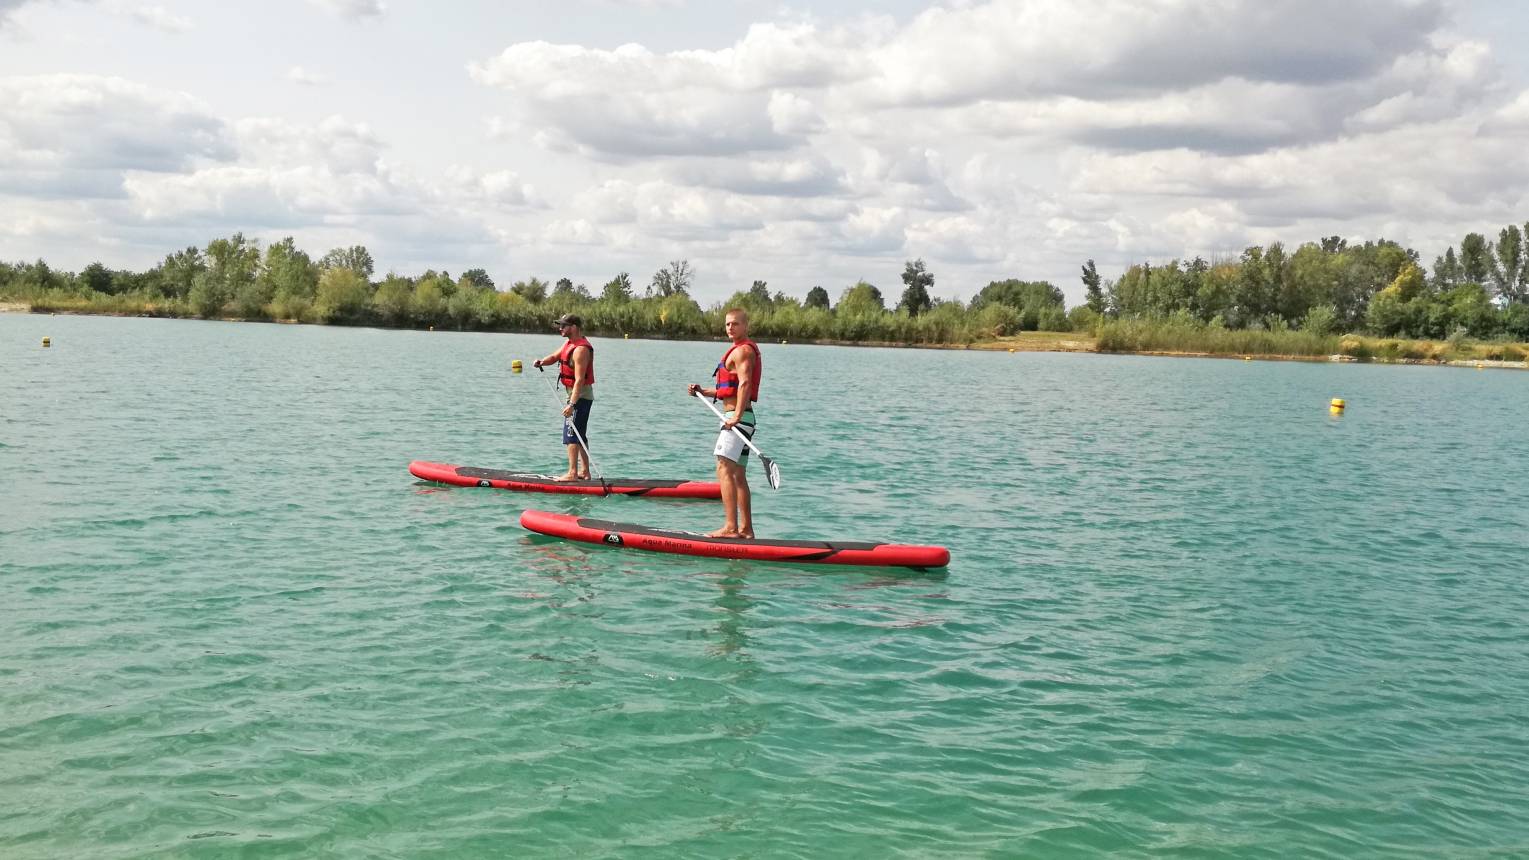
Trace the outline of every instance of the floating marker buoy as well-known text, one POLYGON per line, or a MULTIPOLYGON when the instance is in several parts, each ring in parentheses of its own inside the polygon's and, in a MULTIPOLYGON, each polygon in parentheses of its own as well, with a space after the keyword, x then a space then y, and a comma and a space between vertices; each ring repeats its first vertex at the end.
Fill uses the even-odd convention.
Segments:
POLYGON ((428 331, 431 332, 435 331, 434 330, 433 325, 432 325, 428 327, 428 331))
POLYGON ((1007 349, 1008 353, 1013 354, 1016 350, 1012 348, 1007 349))
POLYGON ((1330 400, 1330 411, 1334 414, 1341 414, 1344 410, 1346 406, 1345 400, 1341 398, 1334 398, 1330 400))
POLYGON ((630 335, 628 334, 624 334, 624 339, 629 339, 630 337, 630 335))
POLYGON ((786 345, 787 343, 787 341, 783 339, 781 342, 782 345, 786 345))
POLYGON ((41 343, 42 347, 46 348, 51 346, 51 339, 48 337, 43 337, 41 343))
POLYGON ((1247 355, 1243 356, 1243 361, 1249 361, 1251 360, 1251 356, 1246 356, 1247 355))
POLYGON ((1485 367, 1484 363, 1478 361, 1474 366, 1478 369, 1482 369, 1485 367))
POLYGON ((521 373, 523 368, 522 361, 517 359, 511 361, 511 367, 512 373, 521 373))

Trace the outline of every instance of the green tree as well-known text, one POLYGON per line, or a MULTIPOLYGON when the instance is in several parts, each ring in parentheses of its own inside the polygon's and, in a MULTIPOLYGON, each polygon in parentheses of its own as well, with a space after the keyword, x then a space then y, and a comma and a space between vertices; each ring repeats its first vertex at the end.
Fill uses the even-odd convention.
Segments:
POLYGON ((1390 286, 1397 289, 1400 298, 1404 301, 1410 301, 1417 298, 1426 292, 1426 280, 1421 268, 1415 265, 1409 264, 1400 271, 1390 286))
POLYGON ((1455 254, 1454 247, 1450 246, 1444 254, 1436 259, 1433 269, 1435 285, 1435 289, 1441 292, 1451 289, 1463 280, 1462 268, 1455 254))
POLYGON ((448 294, 445 288, 453 284, 448 274, 429 271, 415 282, 413 294, 409 302, 409 313, 416 325, 431 325, 444 321, 448 294))
POLYGON ((621 272, 603 286, 601 300, 617 304, 622 304, 630 300, 632 295, 632 286, 629 274, 625 272, 621 272))
POLYGON ((688 296, 694 277, 694 272, 687 259, 669 262, 667 267, 659 269, 654 275, 647 292, 651 296, 666 297, 674 295, 688 296))
POLYGON ((568 278, 564 277, 557 281, 552 293, 551 298, 575 304, 590 301, 591 297, 587 289, 582 285, 576 285, 568 278))
POLYGON ((830 307, 830 298, 828 292, 821 285, 812 287, 808 292, 804 303, 804 307, 809 308, 817 308, 827 311, 830 307))
POLYGON ((1460 257, 1461 273, 1465 282, 1470 283, 1487 284, 1490 268, 1490 250, 1484 236, 1478 233, 1469 233, 1462 241, 1460 247, 1460 257))
POLYGON ((1097 315, 1102 315, 1106 307, 1101 279, 1093 259, 1089 259, 1082 268, 1082 281, 1085 287, 1086 306, 1097 315))
POLYGON ((1309 310, 1299 326, 1301 330, 1320 335, 1328 335, 1337 333, 1339 326, 1338 313, 1333 305, 1318 305, 1309 310))
POLYGON ((495 289, 495 283, 485 270, 481 268, 474 268, 463 272, 458 281, 459 285, 465 284, 480 289, 495 289))
POLYGON ((225 305, 231 297, 226 290, 223 283, 206 269, 194 275, 192 285, 187 296, 187 301, 193 313, 202 318, 212 318, 220 315, 225 305))
POLYGON ((934 276, 926 268, 924 261, 920 259, 905 262, 905 269, 901 276, 906 288, 897 307, 907 310, 910 316, 915 317, 931 308, 932 304, 928 290, 935 282, 934 276))
POLYGON ((885 311, 885 304, 880 290, 873 285, 862 280, 842 293, 836 309, 839 315, 851 314, 880 313, 885 311))
POLYGON ((410 279, 390 273, 379 283, 370 303, 371 312, 379 321, 387 325, 401 325, 406 323, 409 318, 411 303, 415 285, 410 279))
POLYGON ((760 280, 754 280, 750 288, 749 294, 754 300, 756 306, 762 309, 768 309, 773 306, 773 300, 768 290, 766 281, 760 280))
POLYGON ((511 288, 511 292, 520 295, 532 304, 539 304, 546 300, 548 293, 548 284, 535 276, 527 281, 517 281, 511 288))
POLYGON ((1447 309, 1446 324, 1440 327, 1442 336, 1448 336, 1458 329, 1463 329, 1474 337, 1487 338, 1497 334, 1501 318, 1485 288, 1477 284, 1463 284, 1438 296, 1439 303, 1447 309))
POLYGON ((994 303, 1004 304, 1016 310, 1023 316, 1028 310, 1033 318, 1037 318, 1043 308, 1055 306, 1061 308, 1066 304, 1061 290, 1047 281, 1025 281, 1017 279, 1007 279, 1002 281, 992 281, 981 289, 971 301, 971 310, 977 310, 994 303))
POLYGON ((1508 302, 1522 301, 1525 297, 1526 286, 1529 286, 1529 260, 1525 257, 1524 236, 1516 225, 1510 225, 1499 232, 1499 238, 1489 249, 1490 253, 1487 258, 1488 268, 1494 292, 1508 302))
POLYGON ((324 270, 320 278, 313 306, 315 314, 322 323, 359 321, 362 313, 369 305, 372 297, 369 283, 361 272, 348 266, 339 266, 324 270))
POLYGON ((322 257, 319 263, 319 267, 324 270, 340 268, 347 268, 357 273, 361 278, 369 280, 374 272, 374 262, 372 256, 366 247, 361 244, 349 247, 332 249, 322 257))
MULTIPOLYGON (((241 233, 235 233, 232 237, 216 239, 209 243, 206 250, 207 270, 196 277, 188 298, 197 314, 205 318, 222 314, 236 298, 248 295, 254 287, 259 269, 261 254, 258 243, 248 239, 241 233)), ((246 310, 242 303, 234 311, 239 312, 246 310)))
POLYGON ((93 262, 82 269, 78 277, 80 283, 85 289, 104 294, 111 294, 113 290, 113 279, 111 271, 99 262, 93 262))
POLYGON ((167 255, 164 261, 158 267, 160 288, 164 295, 170 298, 185 298, 189 295, 196 275, 206 270, 207 266, 200 248, 189 247, 184 250, 167 255))
POLYGON ((1334 298, 1338 291, 1344 257, 1340 254, 1329 252, 1313 242, 1299 247, 1290 258, 1279 298, 1277 311, 1283 320, 1293 323, 1304 320, 1314 307, 1329 306, 1334 314, 1333 325, 1337 325, 1334 298))
POLYGON ((318 286, 319 270, 307 253, 297 248, 293 237, 289 236, 267 247, 258 278, 267 283, 273 296, 277 295, 309 299, 314 296, 318 286))
POLYGON ((297 248, 294 239, 289 236, 268 246, 257 279, 258 289, 245 297, 244 304, 254 304, 256 310, 269 302, 272 315, 280 319, 300 318, 315 296, 319 278, 319 270, 307 253, 297 248))

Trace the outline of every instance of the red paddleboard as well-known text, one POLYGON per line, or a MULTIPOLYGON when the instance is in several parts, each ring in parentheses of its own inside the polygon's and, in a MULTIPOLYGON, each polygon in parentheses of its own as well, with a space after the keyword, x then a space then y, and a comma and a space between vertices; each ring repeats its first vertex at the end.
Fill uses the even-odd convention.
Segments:
POLYGON ((409 466, 410 473, 419 478, 440 483, 470 487, 487 487, 516 491, 592 495, 622 495, 654 497, 720 499, 720 487, 717 482, 621 479, 558 481, 549 476, 414 460, 409 466))
POLYGON ((949 562, 949 552, 945 547, 844 541, 780 540, 737 538, 715 538, 689 532, 653 528, 536 510, 526 510, 521 514, 520 525, 531 531, 577 541, 658 552, 722 558, 801 563, 929 568, 946 567, 949 562))

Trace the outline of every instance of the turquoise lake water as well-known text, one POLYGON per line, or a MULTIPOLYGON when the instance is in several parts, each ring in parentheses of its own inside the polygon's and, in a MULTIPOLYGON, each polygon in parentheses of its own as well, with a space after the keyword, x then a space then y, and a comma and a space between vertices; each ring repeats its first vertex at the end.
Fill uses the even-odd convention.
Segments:
MULTIPOLYGON (((424 485, 405 471, 411 458, 547 472, 565 464, 550 392, 528 361, 555 348, 557 337, 0 314, 0 857, 1471 857, 1529 856, 1529 372, 1494 370, 766 345, 758 445, 782 465, 783 489, 771 492, 753 467, 760 537, 895 540, 948 545, 954 560, 943 573, 788 566, 655 555, 534 538, 516 523, 526 506, 690 530, 721 525, 716 502, 572 498, 424 485), (1347 415, 1329 416, 1329 398, 1347 398, 1347 415)), ((716 421, 683 391, 713 368, 722 344, 596 339, 595 464, 611 477, 709 478, 716 421)))

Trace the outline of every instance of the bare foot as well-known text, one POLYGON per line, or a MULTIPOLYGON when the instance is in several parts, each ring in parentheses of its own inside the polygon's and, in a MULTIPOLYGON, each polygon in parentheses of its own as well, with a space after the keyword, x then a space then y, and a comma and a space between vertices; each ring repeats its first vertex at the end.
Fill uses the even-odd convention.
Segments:
POLYGON ((705 534, 707 537, 722 538, 733 538, 739 536, 738 531, 725 527, 705 534))
POLYGON ((573 471, 553 478, 553 481, 558 482, 566 482, 578 480, 578 476, 573 471))
POLYGON ((591 475, 587 474, 582 474, 577 476, 577 480, 591 480, 591 475))
POLYGON ((740 531, 736 536, 739 537, 752 540, 756 538, 752 529, 740 531))

